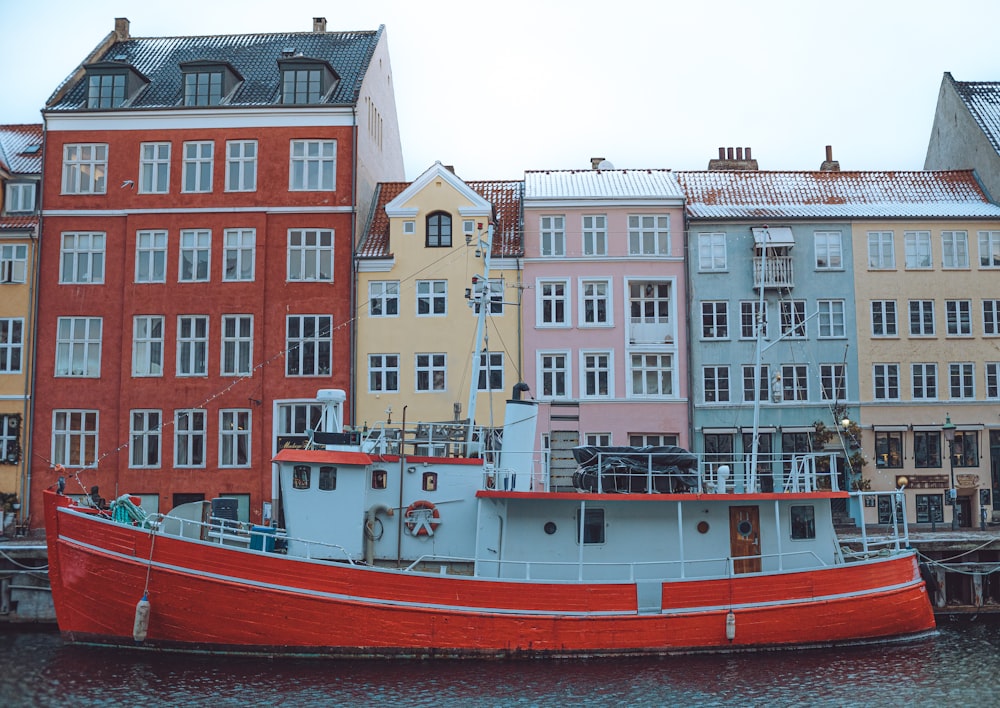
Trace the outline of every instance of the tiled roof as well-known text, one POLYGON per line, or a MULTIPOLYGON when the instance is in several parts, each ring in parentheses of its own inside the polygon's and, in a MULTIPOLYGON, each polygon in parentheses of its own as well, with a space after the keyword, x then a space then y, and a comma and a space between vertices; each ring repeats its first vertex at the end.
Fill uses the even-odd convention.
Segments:
MULTIPOLYGON (((513 257, 523 255, 521 220, 521 204, 523 196, 523 183, 519 181, 467 181, 466 185, 481 196, 492 205, 494 216, 494 232, 492 254, 494 258, 513 257)), ((382 258, 391 257, 389 233, 390 220, 385 212, 385 206, 409 186, 409 182, 383 182, 378 185, 372 213, 364 239, 357 252, 358 258, 382 258)))
POLYGON ((990 203, 971 170, 955 171, 839 172, 713 171, 676 172, 676 176, 687 196, 687 214, 693 218, 725 218, 736 219, 813 218, 836 219, 867 218, 1000 218, 1000 206, 990 203))
POLYGON ((13 174, 27 174, 40 175, 42 168, 42 156, 43 126, 39 124, 21 124, 17 125, 0 125, 0 164, 13 174), (30 152, 24 152, 34 146, 38 146, 37 150, 30 152))
MULTIPOLYGON (((168 108, 180 106, 182 98, 182 74, 179 64, 196 61, 223 62, 230 64, 244 79, 224 106, 250 107, 281 103, 278 60, 288 48, 307 58, 322 60, 330 64, 341 79, 326 103, 350 105, 355 102, 374 50, 385 27, 380 27, 378 31, 316 32, 154 38, 131 38, 116 42, 98 56, 92 58, 93 63, 121 61, 131 66, 151 82, 128 104, 128 108, 168 108)), ((46 110, 72 110, 86 107, 87 81, 81 78, 59 99, 57 90, 46 110)), ((73 80, 72 75, 63 84, 73 80)))
POLYGON ((956 91, 968 109, 971 115, 990 141, 995 151, 1000 153, 1000 82, 961 82, 952 80, 956 91))
POLYGON ((544 199, 651 199, 683 199, 684 195, 672 171, 664 169, 613 169, 607 170, 592 169, 588 170, 542 170, 525 172, 525 200, 544 199))
POLYGON ((31 216, 6 216, 0 217, 0 231, 27 231, 32 230, 38 225, 38 218, 36 214, 31 216))

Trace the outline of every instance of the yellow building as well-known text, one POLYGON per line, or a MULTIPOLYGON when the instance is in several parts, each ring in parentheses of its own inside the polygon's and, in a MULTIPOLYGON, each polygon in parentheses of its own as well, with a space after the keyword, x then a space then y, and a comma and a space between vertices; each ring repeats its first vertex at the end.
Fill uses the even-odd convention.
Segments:
POLYGON ((521 215, 522 181, 462 181, 451 168, 437 162, 411 183, 381 183, 356 258, 355 377, 351 410, 354 424, 359 427, 389 420, 448 422, 468 419, 473 406, 476 425, 502 426, 504 402, 521 378, 520 303, 521 215), (479 329, 478 308, 468 297, 489 282, 489 305, 479 329), (473 371, 476 356, 480 363, 478 374, 473 371))
POLYGON ((28 466, 30 443, 32 350, 34 323, 36 249, 39 219, 38 203, 42 160, 42 125, 0 125, 0 517, 4 532, 9 535, 14 524, 23 523, 27 508, 28 466))

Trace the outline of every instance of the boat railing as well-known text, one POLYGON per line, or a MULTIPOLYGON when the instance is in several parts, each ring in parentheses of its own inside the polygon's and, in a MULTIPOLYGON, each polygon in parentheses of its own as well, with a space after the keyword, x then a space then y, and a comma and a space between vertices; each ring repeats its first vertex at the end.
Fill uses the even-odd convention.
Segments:
POLYGON ((481 458, 486 456, 496 447, 494 439, 496 435, 493 429, 483 426, 471 425, 467 419, 441 422, 420 422, 397 426, 386 423, 379 423, 361 433, 361 448, 363 452, 381 455, 405 455, 436 457, 460 457, 481 458))
POLYGON ((837 473, 836 452, 810 452, 793 454, 767 453, 750 454, 720 453, 705 454, 700 460, 699 467, 700 484, 708 492, 722 493, 795 492, 840 491, 837 473))
POLYGON ((860 546, 860 550, 847 549, 844 554, 862 558, 890 551, 897 551, 909 547, 909 530, 906 515, 906 500, 903 488, 888 492, 882 491, 859 491, 851 493, 851 497, 857 500, 857 507, 862 510, 865 506, 865 500, 870 499, 877 505, 879 497, 890 496, 890 515, 888 524, 879 526, 877 530, 870 531, 862 513, 859 524, 860 536, 855 539, 846 537, 841 540, 860 546))

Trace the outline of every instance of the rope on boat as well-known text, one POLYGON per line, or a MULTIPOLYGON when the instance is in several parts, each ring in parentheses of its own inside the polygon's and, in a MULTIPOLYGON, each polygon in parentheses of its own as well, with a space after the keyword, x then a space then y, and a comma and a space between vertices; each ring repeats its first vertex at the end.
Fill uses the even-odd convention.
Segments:
POLYGON ((144 509, 134 503, 128 494, 124 494, 113 500, 110 506, 111 515, 113 520, 118 523, 144 526, 148 516, 144 509))

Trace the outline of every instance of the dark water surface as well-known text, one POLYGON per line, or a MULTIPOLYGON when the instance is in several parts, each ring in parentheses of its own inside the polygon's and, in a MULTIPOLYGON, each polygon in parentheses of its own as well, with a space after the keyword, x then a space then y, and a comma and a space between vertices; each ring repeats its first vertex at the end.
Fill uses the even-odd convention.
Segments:
POLYGON ((388 705, 404 707, 557 706, 964 706, 1000 706, 1000 620, 943 621, 938 636, 910 643, 839 649, 613 660, 459 661, 292 660, 161 654, 67 645, 56 632, 0 631, 0 706, 333 706, 388 705))

